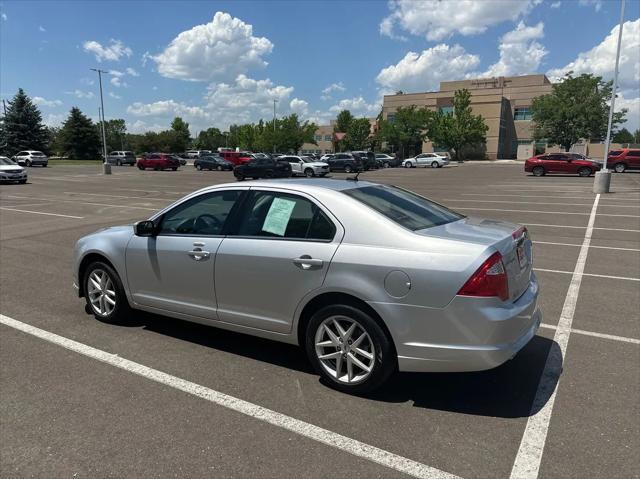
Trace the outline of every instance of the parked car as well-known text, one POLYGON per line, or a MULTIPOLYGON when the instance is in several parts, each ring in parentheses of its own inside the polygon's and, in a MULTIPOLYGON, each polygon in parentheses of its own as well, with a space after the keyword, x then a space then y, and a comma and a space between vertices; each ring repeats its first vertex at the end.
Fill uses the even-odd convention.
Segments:
POLYGON ((198 158, 203 155, 208 155, 212 153, 210 150, 189 150, 185 152, 184 156, 188 159, 194 159, 198 158))
POLYGON ((535 176, 542 176, 555 173, 564 174, 575 174, 586 177, 601 169, 600 163, 587 159, 577 158, 569 153, 551 153, 537 155, 525 160, 524 171, 532 173, 535 176))
POLYGON ((354 156, 358 156, 362 162, 362 166, 365 171, 372 169, 378 169, 378 163, 376 160, 375 156, 372 152, 364 151, 353 151, 351 152, 354 156))
POLYGON ((162 153, 152 153, 143 155, 137 160, 137 165, 140 170, 143 170, 147 168, 151 168, 155 170, 162 170, 169 169, 176 171, 180 165, 179 159, 174 155, 162 153))
POLYGON ((39 165, 44 167, 48 167, 48 158, 43 152, 34 150, 25 150, 19 152, 11 158, 19 165, 30 167, 39 165))
POLYGON ((332 155, 334 156, 326 161, 329 165, 330 171, 344 171, 347 173, 362 171, 363 167, 362 162, 360 158, 349 153, 339 153, 332 155))
POLYGON ((136 157, 132 151, 113 151, 107 155, 107 164, 114 164, 118 166, 124 165, 128 165, 132 166, 136 164, 136 157))
POLYGON ((382 168, 396 167, 400 165, 401 162, 396 157, 386 154, 379 153, 375 155, 376 160, 380 163, 382 168))
POLYGON ((258 159, 253 159, 247 163, 235 166, 234 171, 234 175, 238 181, 242 181, 247 178, 259 179, 260 178, 289 178, 292 174, 292 168, 288 161, 280 161, 280 159, 274 159, 260 158, 258 159))
POLYGON ((329 167, 328 163, 316 161, 306 156, 301 156, 288 155, 277 158, 280 161, 287 161, 291 166, 293 176, 301 176, 303 175, 309 177, 320 176, 324 176, 329 173, 329 167))
POLYGON ((539 289, 532 262, 532 245, 526 228, 509 222, 468 218, 409 191, 395 187, 363 181, 317 180, 260 181, 244 186, 229 183, 198 190, 137 224, 99 230, 78 240, 73 253, 74 284, 80 297, 85 298, 87 310, 103 323, 123 323, 136 316, 130 309, 153 312, 302 346, 325 383, 348 393, 363 393, 382 385, 395 371, 430 372, 478 371, 494 368, 512 358, 534 337, 543 317, 537 305, 539 289))
POLYGON ((330 158, 333 158, 334 154, 325 154, 321 156, 319 161, 323 162, 327 162, 330 158))
POLYGON ((230 162, 235 165, 241 165, 247 163, 253 159, 250 155, 251 154, 246 152, 226 151, 221 151, 219 154, 226 160, 230 162))
POLYGON ((27 182, 27 171, 22 167, 12 160, 4 156, 0 156, 0 182, 15 182, 23 184, 27 182))
POLYGON ((610 151, 608 154, 607 163, 607 167, 612 169, 618 173, 622 173, 627 170, 640 169, 640 149, 628 148, 622 148, 622 149, 610 151))
POLYGON ((199 170, 207 169, 205 170, 232 171, 234 166, 234 165, 220 156, 214 155, 203 155, 194 161, 194 167, 199 170))
POLYGON ((423 153, 406 159, 402 162, 402 166, 406 167, 406 168, 423 167, 440 168, 449 164, 450 162, 448 156, 436 153, 423 153))

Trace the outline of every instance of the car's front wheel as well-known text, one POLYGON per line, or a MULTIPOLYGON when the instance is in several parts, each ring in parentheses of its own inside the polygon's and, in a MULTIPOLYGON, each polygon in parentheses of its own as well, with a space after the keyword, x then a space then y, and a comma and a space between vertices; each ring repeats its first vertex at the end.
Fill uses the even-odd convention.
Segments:
POLYGON ((407 168, 412 168, 413 166, 414 165, 410 162, 405 162, 404 167, 407 168))
POLYGON ((119 160, 116 161, 116 166, 122 166, 122 162, 119 160))
POLYGON ((330 305, 319 310, 312 316, 306 331, 306 352, 315 368, 331 387, 344 392, 359 394, 370 391, 382 385, 397 368, 397 360, 391 340, 377 322, 368 314, 354 306, 346 305, 330 305))
POLYGON ((25 166, 30 167, 31 167, 32 164, 30 160, 26 160, 25 162, 25 166))
POLYGON ((84 292, 88 308, 97 319, 109 323, 122 323, 127 319, 130 312, 130 308, 119 276, 111 266, 101 261, 97 261, 90 264, 87 268, 84 275, 84 292))
POLYGON ((350 165, 346 165, 344 169, 345 173, 351 173, 353 171, 351 166, 350 165))
POLYGON ((199 163, 197 166, 196 164, 196 168, 198 171, 202 171, 202 167, 199 163))
POLYGON ((305 169, 304 173, 306 177, 311 177, 315 176, 313 169, 309 168, 305 169))

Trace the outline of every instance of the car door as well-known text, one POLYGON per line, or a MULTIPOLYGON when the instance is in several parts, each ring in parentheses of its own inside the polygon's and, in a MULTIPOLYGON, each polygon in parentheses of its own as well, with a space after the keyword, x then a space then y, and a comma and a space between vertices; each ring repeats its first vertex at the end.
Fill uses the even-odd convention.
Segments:
POLYGON ((563 156, 559 154, 550 154, 542 158, 544 165, 546 171, 554 173, 566 173, 568 164, 563 158, 563 156))
POLYGON ((223 239, 227 223, 246 188, 232 188, 206 193, 190 198, 163 214, 158 220, 158 235, 151 237, 132 236, 126 251, 126 272, 130 291, 134 301, 142 306, 209 319, 217 319, 216 310, 214 267, 216 252, 223 239))
POLYGON ((298 175, 302 173, 302 160, 296 157, 289 156, 285 156, 278 159, 281 161, 286 161, 290 164, 292 171, 293 175, 298 175))
POLYGON ((631 150, 627 152, 627 153, 625 161, 626 161, 628 168, 631 168, 636 169, 640 168, 640 150, 631 150))
POLYGON ((343 236, 343 230, 339 222, 310 196, 274 189, 262 188, 258 190, 252 189, 244 203, 237 229, 224 239, 216 255, 215 276, 219 320, 253 328, 283 333, 290 332, 296 307, 308 293, 322 286, 332 258, 343 236))

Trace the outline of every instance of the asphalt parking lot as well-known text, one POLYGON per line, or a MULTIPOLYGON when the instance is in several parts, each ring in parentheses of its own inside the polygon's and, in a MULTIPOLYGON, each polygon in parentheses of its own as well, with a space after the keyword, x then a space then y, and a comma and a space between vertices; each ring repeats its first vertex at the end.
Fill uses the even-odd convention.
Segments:
POLYGON ((640 183, 640 173, 614 174, 611 194, 596 196, 591 192, 593 179, 565 176, 535 178, 524 174, 520 164, 468 164, 440 169, 390 169, 364 173, 363 178, 406 187, 468 215, 502 219, 527 225, 534 241, 534 263, 541 285, 540 306, 545 319, 539 333, 515 358, 497 369, 476 373, 440 374, 397 374, 387 386, 367 398, 344 395, 321 385, 301 350, 291 346, 140 312, 129 327, 103 324, 85 313, 83 300, 76 297, 71 286, 71 249, 77 238, 102 227, 137 221, 199 187, 234 180, 230 172, 199 172, 190 167, 164 173, 117 166, 109 177, 90 166, 55 166, 29 169, 29 185, 1 185, 0 192, 0 468, 3 477, 411 477, 513 478, 540 477, 640 477, 640 183), (8 325, 13 320, 77 342, 79 346, 60 347, 60 341, 8 325), (122 358, 147 368, 123 367, 122 358), (160 382, 149 370, 167 373, 160 382), (115 355, 99 359, 97 350, 115 355))

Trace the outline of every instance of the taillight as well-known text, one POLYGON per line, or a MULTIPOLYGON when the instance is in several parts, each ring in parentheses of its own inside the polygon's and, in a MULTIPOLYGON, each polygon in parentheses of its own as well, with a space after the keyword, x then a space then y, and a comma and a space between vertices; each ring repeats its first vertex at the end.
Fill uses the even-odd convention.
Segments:
POLYGON ((487 297, 498 297, 505 302, 509 298, 508 281, 501 254, 497 251, 487 259, 465 283, 458 293, 458 295, 466 296, 487 297))
POLYGON ((528 239, 528 230, 524 225, 517 230, 512 233, 513 240, 517 240, 521 238, 520 237, 524 236, 526 240, 527 237, 528 239))

